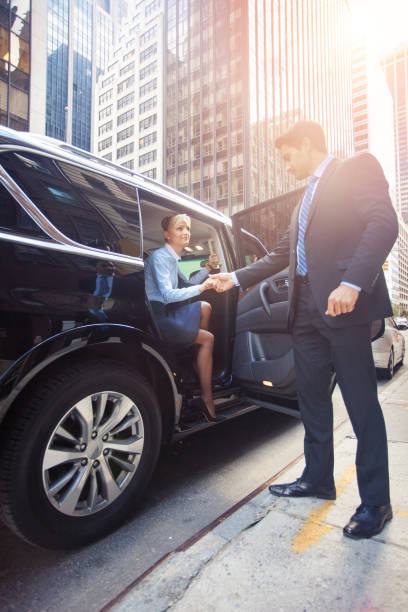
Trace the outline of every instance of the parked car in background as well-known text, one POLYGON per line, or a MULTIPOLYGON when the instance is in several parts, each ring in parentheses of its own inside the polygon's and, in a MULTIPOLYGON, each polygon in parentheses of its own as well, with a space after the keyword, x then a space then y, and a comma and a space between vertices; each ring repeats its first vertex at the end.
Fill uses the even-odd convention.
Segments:
POLYGON ((385 321, 384 333, 372 343, 372 347, 375 365, 378 373, 389 379, 393 378, 395 367, 399 364, 403 363, 405 352, 405 340, 404 336, 399 330, 393 317, 389 317, 385 321))
POLYGON ((408 329, 408 321, 407 317, 403 316, 399 317, 395 317, 394 319, 397 326, 399 330, 404 330, 408 329))

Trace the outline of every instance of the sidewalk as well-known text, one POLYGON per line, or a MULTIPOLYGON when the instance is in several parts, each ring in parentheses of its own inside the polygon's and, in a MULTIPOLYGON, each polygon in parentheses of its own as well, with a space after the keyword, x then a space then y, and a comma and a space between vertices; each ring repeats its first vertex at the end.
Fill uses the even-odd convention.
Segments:
MULTIPOLYGON (((170 608, 178 612, 201 612, 243 610, 254 612, 307 612, 331 609, 335 612, 385 612, 408 609, 408 365, 401 367, 391 382, 379 384, 379 390, 388 432, 391 481, 391 495, 394 517, 381 534, 369 540, 352 540, 343 536, 342 529, 359 503, 354 466, 355 440, 349 421, 335 432, 335 472, 337 491, 337 501, 324 501, 310 498, 288 499, 274 497, 264 490, 187 549, 173 554, 108 608, 115 612, 160 612, 170 608)), ((279 482, 291 482, 301 473, 304 464, 300 461, 280 475, 279 482)))

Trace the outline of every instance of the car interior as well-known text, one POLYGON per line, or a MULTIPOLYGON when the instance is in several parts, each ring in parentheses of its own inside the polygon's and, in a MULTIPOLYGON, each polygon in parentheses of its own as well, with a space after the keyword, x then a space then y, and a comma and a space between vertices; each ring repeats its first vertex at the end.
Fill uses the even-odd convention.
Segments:
MULTIPOLYGON (((203 292, 197 299, 209 302, 212 307, 212 312, 210 328, 215 337, 214 352, 214 378, 215 384, 223 382, 230 377, 231 347, 231 338, 233 333, 236 305, 236 292, 231 291, 221 295, 212 290, 203 292)), ((225 260, 216 227, 189 213, 192 221, 190 249, 183 254, 179 266, 183 274, 189 279, 191 274, 201 269, 200 264, 212 253, 217 253, 221 271, 226 270, 225 260)), ((165 201, 153 200, 153 196, 139 192, 143 231, 143 257, 147 258, 154 250, 163 246, 164 242, 161 220, 165 217, 185 210, 170 209, 165 201)), ((198 380, 191 366, 192 354, 192 348, 178 352, 177 356, 181 364, 187 364, 183 370, 184 381, 190 381, 192 385, 197 384, 198 380)), ((147 296, 146 301, 149 308, 147 296)))

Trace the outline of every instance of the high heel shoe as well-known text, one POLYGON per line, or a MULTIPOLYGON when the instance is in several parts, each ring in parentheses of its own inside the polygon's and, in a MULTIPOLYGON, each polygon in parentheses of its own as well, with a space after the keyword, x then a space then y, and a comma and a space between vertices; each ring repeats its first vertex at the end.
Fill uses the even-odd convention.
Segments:
POLYGON ((202 399, 203 398, 197 398, 196 402, 197 408, 199 408, 207 422, 219 422, 225 419, 223 418, 225 417, 215 415, 215 417, 210 413, 205 403, 202 399))

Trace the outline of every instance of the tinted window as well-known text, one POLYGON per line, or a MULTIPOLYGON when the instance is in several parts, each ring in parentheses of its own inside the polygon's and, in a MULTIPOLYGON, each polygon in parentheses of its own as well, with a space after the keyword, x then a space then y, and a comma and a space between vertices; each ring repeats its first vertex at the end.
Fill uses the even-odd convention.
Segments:
POLYGON ((140 257, 140 227, 136 188, 131 185, 68 163, 30 153, 7 152, 1 155, 0 159, 3 166, 12 177, 47 218, 63 233, 71 239, 82 244, 98 248, 107 248, 112 251, 140 257))
POLYGON ((17 234, 24 235, 28 235, 44 239, 49 239, 49 237, 38 227, 34 221, 15 200, 3 185, 0 182, 0 231, 10 231, 17 234))

